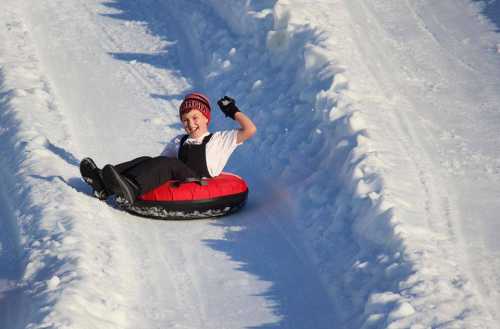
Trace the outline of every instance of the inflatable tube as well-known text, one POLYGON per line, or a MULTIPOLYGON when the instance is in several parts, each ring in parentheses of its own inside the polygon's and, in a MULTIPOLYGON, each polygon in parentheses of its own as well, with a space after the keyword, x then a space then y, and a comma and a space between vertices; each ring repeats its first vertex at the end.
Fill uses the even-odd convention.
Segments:
POLYGON ((223 216, 234 212, 240 209, 245 205, 248 194, 248 187, 245 181, 240 177, 236 175, 228 173, 223 173, 216 177, 193 181, 182 182, 176 181, 168 181, 156 188, 138 197, 135 203, 131 205, 125 202, 122 198, 117 198, 118 205, 123 209, 132 214, 156 219, 197 219, 223 216))

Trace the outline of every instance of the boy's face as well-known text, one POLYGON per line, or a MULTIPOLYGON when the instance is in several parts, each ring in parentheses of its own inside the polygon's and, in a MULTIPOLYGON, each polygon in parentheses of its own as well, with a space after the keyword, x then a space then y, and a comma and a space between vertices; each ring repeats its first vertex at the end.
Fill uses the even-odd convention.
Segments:
POLYGON ((181 121, 184 127, 185 131, 189 134, 191 138, 198 138, 202 136, 208 131, 208 119, 199 111, 194 109, 186 113, 181 116, 181 121))

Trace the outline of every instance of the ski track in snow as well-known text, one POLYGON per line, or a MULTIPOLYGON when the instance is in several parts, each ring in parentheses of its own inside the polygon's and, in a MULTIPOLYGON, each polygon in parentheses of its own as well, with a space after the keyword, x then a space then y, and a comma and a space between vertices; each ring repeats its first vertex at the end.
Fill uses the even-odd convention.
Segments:
MULTIPOLYGON (((317 1, 314 6, 303 0, 207 1, 58 0, 28 3, 5 0, 0 15, 0 166, 0 327, 15 328, 495 328, 500 302, 500 268, 496 238, 500 174, 498 98, 499 54, 493 50, 500 40, 491 24, 480 16, 477 3, 445 1, 317 1), (249 203, 242 212, 220 220, 167 222, 144 220, 115 209, 112 202, 98 202, 78 176, 78 159, 91 155, 100 166, 142 155, 157 154, 168 139, 180 132, 176 110, 184 93, 192 89, 205 91, 213 101, 225 94, 232 95, 258 125, 258 135, 236 152, 228 167, 249 180, 251 192, 249 203)), ((214 130, 234 126, 219 113, 214 113, 214 130)))

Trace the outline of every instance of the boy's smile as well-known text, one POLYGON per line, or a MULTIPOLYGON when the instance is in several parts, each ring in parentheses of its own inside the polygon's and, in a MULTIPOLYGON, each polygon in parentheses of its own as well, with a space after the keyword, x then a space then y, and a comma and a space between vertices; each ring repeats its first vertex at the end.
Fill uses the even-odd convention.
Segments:
POLYGON ((199 111, 194 109, 182 115, 181 120, 185 130, 190 136, 192 138, 198 138, 203 136, 208 130, 208 119, 199 111))

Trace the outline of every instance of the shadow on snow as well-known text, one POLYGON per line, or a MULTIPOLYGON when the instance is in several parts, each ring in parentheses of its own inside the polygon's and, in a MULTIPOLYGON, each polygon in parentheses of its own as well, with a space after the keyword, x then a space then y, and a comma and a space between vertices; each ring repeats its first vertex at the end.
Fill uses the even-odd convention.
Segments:
MULTIPOLYGON (((269 302, 268 306, 279 321, 262 324, 252 328, 360 328, 363 323, 364 302, 374 288, 370 274, 353 273, 352 266, 356 261, 375 258, 377 250, 361 253, 352 232, 352 210, 345 206, 347 202, 340 173, 349 154, 356 145, 356 134, 347 138, 339 135, 326 110, 337 106, 333 100, 316 103, 316 95, 332 86, 333 76, 325 66, 320 65, 311 72, 304 70, 304 51, 306 44, 318 45, 323 37, 321 33, 309 27, 297 30, 289 41, 288 54, 271 54, 266 47, 266 28, 244 37, 237 37, 209 7, 198 1, 170 1, 168 6, 159 1, 138 2, 131 0, 115 0, 104 5, 120 12, 106 15, 115 19, 144 23, 152 34, 170 42, 168 51, 154 54, 112 53, 115 59, 129 62, 135 61, 178 72, 191 81, 194 88, 207 94, 220 96, 227 94, 236 98, 238 103, 254 120, 259 128, 259 134, 234 154, 228 166, 247 179, 251 188, 248 205, 241 212, 220 220, 214 221, 214 225, 224 228, 226 233, 223 239, 213 239, 203 241, 210 247, 225 254, 240 265, 238 269, 272 285, 261 295, 269 302), (290 182, 301 189, 303 184, 316 184, 324 189, 328 201, 317 210, 307 197, 295 199, 286 193, 294 187, 275 185, 290 182), (325 247, 313 252, 321 257, 314 264, 304 247, 304 230, 307 226, 316 228, 319 232, 315 232, 322 241, 318 246, 325 247), (217 66, 234 48, 237 55, 231 58, 231 72, 217 66), (347 145, 330 156, 322 153, 335 148, 340 138, 344 138, 347 145), (268 145, 269 140, 281 145, 287 154, 280 154, 268 145), (283 168, 287 169, 286 179, 274 182, 268 177, 279 176, 283 168), (335 301, 328 293, 326 286, 335 288, 335 301), (325 170, 325 159, 334 165, 325 170), (263 88, 253 88, 262 79, 263 88), (315 133, 319 127, 323 134, 315 133)), ((408 272, 402 272, 399 279, 377 285, 376 290, 397 290, 397 284, 407 276, 408 272)), ((218 114, 213 116, 216 130, 234 128, 234 123, 217 118, 218 114)), ((150 96, 169 100, 180 96, 153 94, 150 96)))
MULTIPOLYGON (((271 222, 280 221, 257 210, 266 200, 265 190, 264 195, 260 198, 253 194, 247 207, 239 214, 217 221, 214 225, 230 228, 236 226, 243 229, 227 234, 226 239, 205 241, 211 248, 225 253, 242 266, 238 269, 256 276, 262 280, 273 284, 263 295, 273 306, 271 312, 280 318, 279 322, 259 325, 253 328, 331 328, 333 321, 330 302, 312 266, 306 265, 307 258, 290 251, 289 237, 291 233, 280 233, 276 225, 271 222), (258 218, 259 213, 262 217, 258 218)), ((145 63, 159 68, 177 71, 192 82, 194 87, 203 90, 209 94, 218 92, 215 87, 208 88, 204 68, 209 61, 201 51, 192 39, 182 29, 181 24, 173 18, 171 13, 159 1, 142 4, 130 0, 108 2, 105 5, 121 12, 106 15, 113 18, 129 21, 142 21, 152 33, 172 42, 168 51, 156 54, 112 53, 113 58, 127 62, 134 61, 145 63)), ((205 5, 191 1, 184 1, 170 4, 188 10, 196 5, 205 14, 214 15, 205 5)), ((178 96, 152 94, 151 96, 168 100, 178 96)), ((223 25, 211 27, 216 30, 225 29, 223 25)), ((241 172, 250 174, 252 170, 248 167, 241 172)), ((289 88, 282 83, 278 86, 283 90, 289 88)), ((232 162, 241 161, 236 158, 232 162)), ((224 34, 227 39, 229 34, 224 34)))

